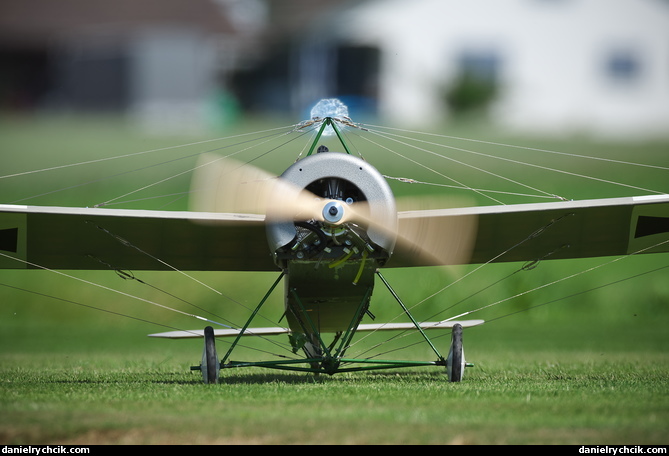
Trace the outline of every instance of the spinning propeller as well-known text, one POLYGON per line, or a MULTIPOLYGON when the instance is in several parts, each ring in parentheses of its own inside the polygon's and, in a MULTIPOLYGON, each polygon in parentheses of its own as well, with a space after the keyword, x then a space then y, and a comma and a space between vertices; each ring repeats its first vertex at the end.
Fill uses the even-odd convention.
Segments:
POLYGON ((469 258, 476 231, 476 219, 472 216, 462 216, 444 217, 444 200, 417 198, 395 200, 396 204, 402 208, 411 208, 410 211, 396 213, 394 207, 389 207, 393 212, 386 217, 372 216, 371 201, 347 201, 319 196, 284 179, 273 175, 248 163, 244 163, 210 154, 202 156, 195 170, 191 195, 191 209, 198 212, 238 213, 265 215, 268 223, 275 223, 312 220, 330 226, 354 224, 367 230, 374 230, 396 241, 397 249, 402 255, 415 258, 421 262, 436 265, 460 264, 469 258))

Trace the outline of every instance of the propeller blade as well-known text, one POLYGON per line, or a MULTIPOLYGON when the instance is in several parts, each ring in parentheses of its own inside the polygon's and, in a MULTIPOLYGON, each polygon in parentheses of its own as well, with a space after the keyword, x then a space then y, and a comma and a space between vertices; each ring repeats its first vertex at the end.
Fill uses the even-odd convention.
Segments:
POLYGON ((443 213, 454 207, 463 207, 463 200, 456 201, 448 198, 429 198, 403 198, 396 201, 398 209, 398 224, 395 229, 391 229, 369 217, 368 212, 365 208, 366 203, 355 203, 347 208, 343 223, 351 222, 361 224, 396 237, 396 251, 409 258, 413 258, 416 264, 435 265, 449 265, 466 263, 471 256, 477 230, 477 216, 440 217, 443 213))
POLYGON ((398 201, 398 207, 413 209, 400 212, 399 223, 392 226, 371 217, 368 202, 347 203, 319 197, 252 165, 205 153, 200 160, 194 174, 190 209, 201 212, 266 214, 266 219, 272 221, 315 220, 335 225, 351 223, 382 232, 397 239, 397 248, 401 253, 417 260, 417 263, 435 265, 458 264, 466 261, 471 252, 476 231, 476 217, 431 217, 443 211, 445 206, 453 207, 452 202, 445 203, 443 199, 425 198, 402 199, 398 201))
POLYGON ((267 172, 249 164, 211 154, 202 154, 194 173, 190 202, 191 210, 205 212, 259 214, 279 220, 291 220, 298 216, 309 219, 318 217, 320 213, 315 195, 290 184, 267 172))
POLYGON ((471 257, 477 233, 477 216, 464 216, 442 217, 441 214, 448 211, 448 209, 421 209, 399 214, 398 227, 398 253, 409 258, 414 258, 417 264, 436 265, 445 265, 466 264, 471 257))

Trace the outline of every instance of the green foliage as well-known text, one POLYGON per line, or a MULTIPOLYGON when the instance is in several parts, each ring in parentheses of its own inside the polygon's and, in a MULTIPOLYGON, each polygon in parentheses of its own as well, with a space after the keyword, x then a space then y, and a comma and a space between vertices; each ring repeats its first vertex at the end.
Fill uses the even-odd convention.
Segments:
POLYGON ((470 72, 462 72, 453 82, 446 91, 445 96, 445 100, 452 113, 456 116, 461 116, 473 113, 485 113, 485 111, 495 99, 498 95, 498 89, 494 80, 487 78, 478 77, 470 72))

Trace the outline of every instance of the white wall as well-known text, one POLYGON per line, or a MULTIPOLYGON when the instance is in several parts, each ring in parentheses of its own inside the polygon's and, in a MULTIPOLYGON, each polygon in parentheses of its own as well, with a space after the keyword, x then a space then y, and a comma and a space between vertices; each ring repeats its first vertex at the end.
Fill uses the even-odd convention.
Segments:
POLYGON ((196 30, 175 28, 149 28, 135 36, 133 42, 133 68, 131 78, 133 104, 131 108, 132 114, 143 127, 161 132, 198 132, 208 126, 210 103, 214 96, 217 85, 215 68, 217 55, 214 43, 208 36, 196 30))
POLYGON ((367 3, 349 11, 339 18, 340 39, 379 47, 383 54, 379 107, 384 120, 405 125, 422 125, 443 120, 448 115, 440 98, 444 87, 456 73, 458 59, 462 52, 491 52, 499 56, 503 95, 493 109, 494 119, 504 126, 533 131, 552 132, 577 131, 608 135, 669 135, 669 3, 661 0, 381 0, 367 3), (615 78, 607 68, 613 55, 629 56, 632 69, 629 78, 615 78))

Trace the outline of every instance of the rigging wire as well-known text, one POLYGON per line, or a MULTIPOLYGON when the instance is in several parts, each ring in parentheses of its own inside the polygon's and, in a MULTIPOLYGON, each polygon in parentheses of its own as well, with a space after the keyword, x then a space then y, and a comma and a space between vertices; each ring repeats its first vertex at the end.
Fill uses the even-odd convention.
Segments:
MULTIPOLYGON (((470 276, 478 272, 485 267, 495 262, 510 252, 531 240, 537 238, 557 223, 570 216, 570 214, 567 214, 551 221, 542 227, 535 230, 523 239, 510 247, 481 264, 461 277, 429 295, 408 308, 410 312, 427 301, 457 284, 463 281, 470 276)), ((485 290, 480 288, 480 290, 443 310, 444 312, 449 310, 475 295, 485 290)), ((494 284, 509 278, 522 270, 526 269, 525 265, 494 284)), ((362 337, 352 345, 362 342, 365 338, 377 331, 375 330, 362 337)), ((391 323, 404 316, 404 311, 392 319, 387 322, 391 323)), ((425 320, 429 320, 442 312, 439 312, 425 320)), ((494 285, 488 285, 485 289, 489 288, 494 285)), ((550 256, 551 253, 544 256, 544 258, 550 256)))
MULTIPOLYGON (((664 193, 657 191, 633 186, 622 183, 601 179, 595 177, 578 174, 522 162, 515 160, 506 159, 486 154, 441 144, 398 135, 391 135, 385 138, 395 142, 444 158, 451 160, 450 158, 425 149, 393 138, 396 137, 409 140, 413 140, 430 145, 467 152, 477 155, 482 155, 487 157, 510 161, 517 164, 522 164, 530 166, 534 166, 551 171, 569 174, 580 177, 584 177, 598 181, 627 187, 654 193, 664 193)), ((488 262, 480 265, 478 267, 456 281, 420 301, 410 308, 412 309, 457 283, 463 280, 474 273, 479 271, 485 266, 504 254, 516 247, 517 244, 488 262)), ((420 166, 450 179, 450 178, 429 167, 403 155, 383 145, 358 135, 360 137, 376 145, 416 164, 420 166)), ((521 271, 532 269, 536 266, 538 262, 555 252, 550 252, 542 258, 527 263, 517 270, 507 276, 488 286, 485 289, 489 288, 521 271)), ((431 318, 449 310, 485 290, 481 289, 471 295, 441 311, 436 314, 431 318)), ((449 187, 455 187, 442 184, 432 184, 420 181, 416 181, 412 179, 396 178, 393 179, 411 183, 416 183, 449 187)), ((529 187, 540 192, 544 193, 544 195, 527 195, 537 197, 555 198, 565 200, 565 198, 545 192, 529 187)), ((573 154, 568 154, 545 150, 537 149, 539 151, 564 155, 569 155, 582 158, 591 158, 597 160, 597 157, 590 157, 573 154)), ((549 227, 542 228, 518 244, 520 244, 538 235, 549 227)), ((649 165, 638 164, 636 165, 663 170, 669 170, 669 168, 649 165)), ((604 159, 598 159, 604 161, 625 164, 633 164, 631 163, 618 160, 604 159)), ((449 321, 464 316, 481 309, 476 310, 450 318, 443 321, 449 321)), ((480 190, 481 194, 486 191, 465 186, 461 189, 467 189, 475 191, 480 190)), ((352 346, 360 342, 373 333, 373 332, 357 340, 352 346)), ((510 147, 515 146, 496 143, 490 143, 510 147)), ((532 292, 543 287, 538 287, 533 290, 528 290, 526 293, 532 292)), ((403 315, 401 312, 395 319, 389 321, 392 322, 403 315)), ((434 135, 442 137, 453 138, 445 135, 434 135)), ((378 133, 373 130, 369 129, 362 130, 378 133)), ((520 146, 520 148, 536 150, 531 148, 527 148, 520 146)), ((527 186, 525 184, 519 183, 519 185, 527 186)), ((422 133, 412 131, 410 133, 422 133)), ((479 141, 473 140, 476 142, 486 142, 484 141, 479 141)), ((565 280, 572 276, 561 279, 565 280)), ((479 169, 480 171, 487 172, 487 171, 479 169)), ((458 140, 464 138, 454 138, 458 140)), ((489 174, 496 175, 494 172, 489 174)), ((401 130, 405 132, 410 130, 401 130)), ((497 303, 505 302, 503 300, 497 303)), ((555 222, 554 220, 549 226, 555 222)), ((512 299, 516 296, 507 299, 512 299)), ((370 125, 367 127, 374 127, 370 125)), ((392 178, 388 176, 383 177, 392 178)), ((559 280, 553 283, 561 281, 559 280)))
MULTIPOLYGON (((178 273, 222 297, 247 310, 251 311, 252 309, 230 296, 225 294, 205 283, 188 273, 179 269, 167 262, 145 251, 124 238, 92 222, 87 222, 94 225, 94 226, 110 236, 124 246, 135 249, 141 254, 146 256, 168 268, 178 273)), ((122 279, 132 279, 136 280, 140 283, 147 283, 135 278, 134 274, 130 274, 121 269, 115 267, 95 257, 92 258, 105 265, 116 272, 122 279)), ((204 309, 181 298, 176 298, 192 306, 209 313, 219 318, 226 319, 208 310, 204 309)), ((273 321, 261 314, 257 315, 275 326, 277 323, 273 321)), ((233 327, 238 329, 241 325, 236 325, 228 321, 233 327)), ((170 293, 163 291, 165 293, 173 297, 170 293)), ((252 330, 248 332, 252 335, 252 330)))
POLYGON ((446 319, 445 321, 451 321, 471 314, 500 304, 508 301, 545 288, 593 271, 618 262, 622 260, 655 248, 667 243, 669 243, 669 240, 666 240, 649 247, 644 248, 632 253, 627 254, 623 256, 617 257, 609 261, 586 269, 577 273, 571 274, 556 280, 516 294, 510 297, 503 299, 494 302, 470 311, 465 312, 446 319))
MULTIPOLYGON (((632 162, 600 157, 589 156, 546 149, 530 147, 484 140, 433 133, 417 131, 392 127, 373 125, 359 124, 364 126, 404 132, 429 136, 434 136, 447 139, 451 139, 509 148, 525 150, 565 156, 604 162, 611 163, 622 164, 628 166, 634 166, 669 171, 669 167, 632 162)), ((492 158, 497 158, 493 156, 492 158)))
MULTIPOLYGON (((190 173, 202 167, 209 165, 209 163, 205 163, 162 179, 153 183, 144 186, 94 206, 97 207, 109 206, 111 203, 135 193, 145 190, 173 179, 190 173)), ((227 158, 237 155, 248 150, 259 147, 275 139, 276 134, 268 137, 260 138, 265 140, 234 152, 225 156, 227 158)), ((250 163, 273 152, 289 143, 297 139, 301 136, 297 136, 289 140, 272 148, 248 161, 250 163)), ((173 161, 179 160, 226 148, 232 147, 241 144, 237 144, 231 145, 205 152, 200 152, 174 160, 173 161)), ((278 135, 283 136, 292 133, 293 129, 278 135)), ((115 204, 125 203, 123 201, 114 203, 115 204)), ((161 165, 169 162, 159 163, 161 165)), ((185 195, 191 192, 184 192, 185 195)), ((257 141, 260 139, 256 139, 252 141, 257 141)), ((133 172, 138 170, 133 170, 133 172)))
POLYGON ((556 195, 539 195, 506 191, 498 190, 484 189, 436 183, 432 182, 420 181, 415 179, 400 177, 385 175, 382 176, 386 179, 400 181, 400 182, 412 184, 416 184, 461 190, 470 190, 479 193, 492 193, 510 196, 516 196, 534 198, 554 199, 563 200, 563 198, 556 195))
MULTIPOLYGON (((208 313, 215 317, 220 319, 232 326, 229 327, 234 327, 234 324, 225 318, 209 310, 195 304, 174 294, 169 292, 149 283, 145 280, 139 278, 131 271, 115 267, 108 263, 98 258, 91 255, 87 255, 92 259, 106 266, 117 274, 117 276, 124 280, 134 281, 147 286, 166 295, 204 312, 208 313)), ((187 277, 222 295, 223 294, 187 274, 183 274, 187 277)), ((172 269, 178 272, 182 272, 175 269, 172 269)))
MULTIPOLYGON (((669 269, 669 265, 664 265, 650 270, 612 281, 567 295, 522 309, 492 318, 486 320, 486 325, 489 325, 491 322, 496 321, 541 307, 596 291, 647 275, 655 273, 662 270, 669 269)), ((398 348, 391 349, 367 358, 372 359, 377 357, 386 355, 390 353, 402 350, 421 344, 422 340, 410 343, 398 348)), ((450 332, 431 337, 433 340, 443 337, 449 336, 450 332)), ((405 334, 400 337, 405 337, 409 334, 405 334)), ((415 331, 410 335, 416 335, 415 331)), ((383 344, 379 343, 375 348, 383 344)))
MULTIPOLYGON (((228 329, 239 329, 239 327, 229 325, 194 314, 182 311, 154 301, 137 296, 100 284, 59 271, 22 259, 11 256, 0 252, 0 256, 19 262, 32 267, 46 271, 96 287, 104 290, 119 294, 126 297, 144 302, 149 304, 184 316, 189 317, 228 329)), ((149 320, 143 320, 126 314, 115 312, 62 298, 12 286, 6 285, 10 288, 21 290, 63 301, 133 319, 148 322, 156 325, 187 332, 194 332, 191 330, 183 330, 149 320)), ((150 287, 189 304, 188 302, 134 277, 130 274, 115 269, 115 271, 121 278, 135 280, 150 287)), ((254 335, 263 339, 268 340, 274 345, 288 352, 292 353, 292 349, 287 345, 268 339, 265 336, 253 334, 253 329, 248 329, 244 332, 249 335, 254 335)), ((276 353, 270 354, 281 357, 286 356, 276 353)), ((266 353, 270 353, 256 348, 254 349, 266 353)))
MULTIPOLYGON (((145 170, 191 158, 201 154, 204 152, 198 152, 176 158, 133 169, 77 184, 18 199, 11 202, 13 204, 41 197, 93 184, 145 170)), ((230 137, 220 138, 164 148, 150 150, 137 153, 82 162, 38 170, 34 172, 48 171, 58 169, 110 160, 118 158, 125 158, 147 153, 186 147, 203 143, 214 141, 219 141, 243 136, 247 136, 254 133, 247 133, 230 137)), ((286 134, 286 127, 281 127, 281 131, 277 133, 274 129, 266 130, 260 133, 274 132, 258 138, 247 139, 236 143, 214 148, 206 152, 213 152, 269 138, 268 141, 282 134, 286 134)), ((2 177, 13 177, 18 175, 31 174, 29 172, 12 175, 2 177)), ((100 203, 93 207, 99 207, 103 206, 107 203, 100 203)), ((229 155, 232 156, 242 151, 239 151, 229 155)))
POLYGON ((5 175, 0 176, 0 179, 3 179, 22 176, 61 169, 96 163, 131 157, 157 152, 193 146, 218 141, 226 140, 256 134, 265 133, 278 130, 284 130, 288 128, 294 128, 298 125, 292 125, 290 126, 277 127, 269 129, 216 138, 189 143, 146 150, 117 156, 84 161, 63 165, 59 165, 47 168, 39 169, 5 175))
MULTIPOLYGON (((485 198, 489 199, 499 204, 503 204, 502 202, 491 196, 483 193, 455 179, 440 172, 433 168, 421 163, 418 161, 408 157, 390 148, 370 139, 365 136, 360 136, 361 138, 398 156, 414 164, 440 176, 461 186, 466 189, 470 190, 480 195, 485 198)), ((423 149, 417 148, 421 151, 423 149)))
MULTIPOLYGON (((604 183, 657 194, 664 194, 664 192, 645 188, 623 183, 567 171, 507 158, 484 153, 471 150, 418 139, 400 135, 386 133, 390 138, 397 137, 447 149, 460 151, 489 158, 508 162, 519 165, 527 166, 580 178, 588 179, 604 183)), ((524 184, 485 170, 442 155, 398 140, 401 144, 409 146, 428 153, 457 163, 500 178, 551 196, 549 192, 542 191, 524 184)), ((633 163, 624 162, 608 159, 601 159, 601 160, 627 164, 633 163)), ((665 170, 669 170, 669 168, 653 166, 648 166, 656 169, 665 170)), ((598 159, 595 157, 590 157, 573 154, 575 157, 598 159)), ((546 152, 546 150, 527 148, 527 149, 546 152)), ((638 164, 636 166, 647 166, 638 164)), ((367 130, 373 133, 374 130, 367 130)), ((559 197, 565 200, 566 198, 559 197)))
POLYGON ((166 310, 213 324, 226 328, 233 329, 231 326, 198 315, 192 314, 143 298, 126 293, 106 286, 59 271, 22 259, 11 256, 0 252, 0 256, 19 262, 21 262, 28 266, 35 268, 40 269, 93 286, 137 300, 162 308, 166 310))
MULTIPOLYGON (((461 313, 440 321, 447 322, 457 320, 483 310, 491 308, 520 297, 591 272, 616 263, 620 261, 656 248, 669 243, 669 239, 652 245, 602 263, 533 288, 479 307, 475 309, 461 313)), ((507 316, 513 315, 530 309, 566 299, 603 288, 610 285, 614 285, 630 279, 669 268, 669 264, 643 273, 636 274, 630 277, 621 279, 614 281, 576 293, 564 296, 550 301, 508 314, 507 316)), ((365 353, 384 345, 392 341, 417 334, 416 330, 405 330, 391 337, 386 340, 378 343, 364 352, 365 353)), ((487 286, 486 289, 493 286, 523 270, 528 270, 524 264, 522 267, 508 275, 487 286)), ((413 343, 391 350, 392 351, 402 350, 417 344, 413 343)), ((481 290, 461 300, 458 304, 468 299, 472 296, 478 294, 481 290)), ((387 352, 373 355, 370 359, 389 353, 387 352)), ((536 265, 533 260, 529 269, 533 269, 536 265)), ((487 320, 486 323, 491 321, 498 320, 503 317, 498 317, 491 320, 487 320)), ((437 315, 455 306, 452 306, 441 311, 436 314, 437 315)))
MULTIPOLYGON (((371 132, 379 135, 384 138, 393 140, 401 144, 437 157, 442 158, 465 167, 470 168, 483 173, 531 190, 552 198, 565 199, 556 195, 541 190, 513 179, 509 178, 473 165, 463 162, 452 157, 447 157, 425 148, 417 146, 391 137, 394 135, 383 134, 368 130, 371 132)), ((506 204, 499 200, 474 189, 474 188, 466 185, 466 188, 490 199, 499 204, 506 204)), ((442 146, 452 150, 469 151, 451 146, 446 146, 442 145, 442 146)), ((423 166, 427 169, 433 172, 438 173, 432 167, 423 166)), ((407 158, 395 151, 391 151, 397 155, 407 158)), ((406 137, 401 137, 404 139, 413 139, 406 137)), ((439 144, 430 144, 434 146, 439 144)))
MULTIPOLYGON (((128 241, 110 232, 104 228, 98 226, 96 227, 105 232, 117 240, 123 245, 134 248, 141 253, 151 258, 173 270, 182 274, 192 280, 214 292, 249 310, 248 307, 230 297, 211 287, 194 277, 174 267, 134 245, 128 241)), ((258 138, 254 138, 210 150, 209 152, 228 148, 252 142, 263 140, 260 144, 254 144, 248 147, 242 149, 236 150, 232 153, 227 155, 229 157, 260 146, 269 142, 279 136, 283 136, 298 131, 292 125, 290 130, 286 130, 286 127, 281 127, 254 133, 263 133, 269 131, 283 130, 278 133, 275 133, 258 138)), ((56 271, 50 270, 52 272, 59 274, 78 280, 112 291, 119 293, 132 298, 141 300, 157 306, 214 324, 228 328, 234 328, 234 324, 228 325, 205 318, 201 316, 180 311, 161 304, 137 297, 106 287, 56 271)), ((126 280, 133 280, 146 285, 196 308, 212 314, 218 318, 223 318, 211 312, 174 295, 158 288, 138 278, 132 273, 107 265, 120 277, 126 280)), ((250 163, 298 139, 308 132, 299 132, 297 136, 285 141, 277 146, 266 151, 248 161, 250 163)), ((136 169, 104 178, 107 179, 137 171, 192 157, 202 153, 197 153, 171 160, 136 169)), ((101 204, 96 205, 96 207, 110 204, 114 201, 128 195, 150 187, 170 179, 189 172, 193 170, 189 170, 171 177, 143 187, 134 191, 113 199, 101 204)), ((214 141, 210 140, 179 146, 175 146, 132 154, 128 154, 121 157, 114 157, 109 159, 125 157, 161 150, 171 149, 180 147, 214 141)), ((72 164, 48 169, 38 170, 36 172, 58 169, 78 165, 72 164)), ((292 350, 271 340, 272 343, 292 352, 292 350)), ((49 269, 32 263, 26 262, 32 266, 47 270, 49 269)), ((108 159, 100 159, 79 164, 92 163, 98 161, 103 161, 108 159)), ((244 332, 253 336, 253 329, 248 329, 244 332)), ((234 136, 232 137, 245 136, 253 133, 234 136)), ((78 185, 79 186, 98 181, 93 181, 78 185)), ((271 321, 264 316, 262 317, 274 324, 277 323, 271 321)), ((100 259, 94 258, 94 259, 103 263, 100 259)), ((259 337, 267 339, 264 335, 259 337)), ((186 194, 191 192, 183 192, 186 194)), ((77 186, 68 187, 72 188, 77 186)))
POLYGON ((55 296, 24 288, 3 283, 0 282, 0 286, 2 286, 16 290, 64 302, 99 311, 106 313, 131 319, 145 323, 147 323, 168 329, 177 330, 181 329, 149 320, 129 315, 94 306, 82 303, 68 299, 55 296))
POLYGON ((583 294, 602 289, 603 288, 621 283, 646 275, 650 274, 669 268, 669 265, 664 265, 647 271, 613 281, 594 287, 574 293, 539 304, 533 305, 523 309, 493 318, 487 320, 486 323, 494 321, 524 312, 556 302, 563 300, 572 298, 583 294))
MULTIPOLYGON (((187 330, 130 315, 98 307, 72 300, 28 289, 7 284, 0 282, 0 286, 2 286, 19 291, 28 293, 43 297, 52 299, 67 303, 72 304, 129 319, 158 326, 164 328, 194 334, 192 335, 200 336, 199 331, 187 330)), ((256 347, 240 344, 238 346, 261 353, 288 359, 294 359, 290 356, 271 352, 256 347)), ((226 344, 232 344, 229 341, 223 340, 226 344)), ((248 330, 249 335, 253 333, 248 330)), ((275 345, 281 346, 277 342, 275 345)))

